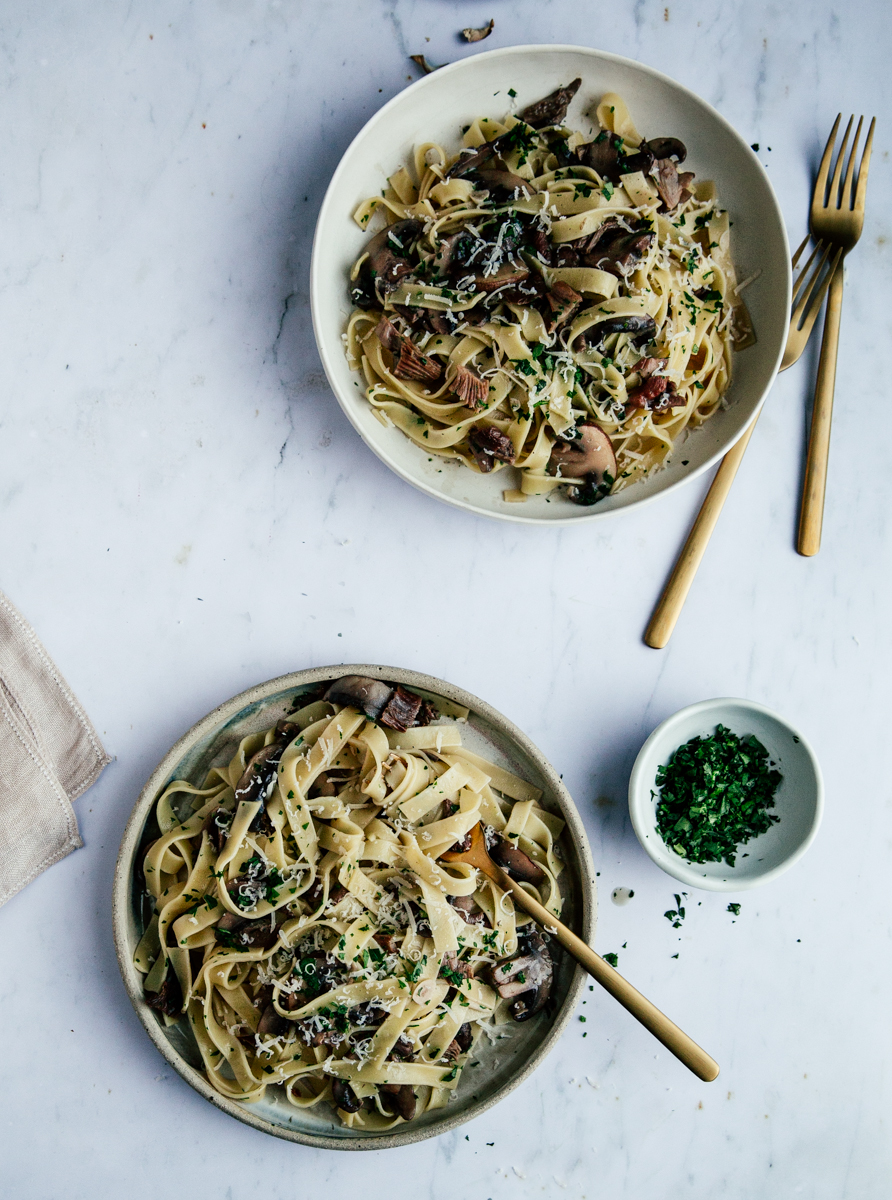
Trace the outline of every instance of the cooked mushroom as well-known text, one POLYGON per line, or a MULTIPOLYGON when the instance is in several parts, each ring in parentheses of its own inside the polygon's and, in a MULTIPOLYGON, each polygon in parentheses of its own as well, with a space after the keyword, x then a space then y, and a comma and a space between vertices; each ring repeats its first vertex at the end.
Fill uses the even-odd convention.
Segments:
POLYGON ((507 285, 515 285, 527 279, 531 271, 525 267, 505 262, 493 275, 478 274, 474 276, 474 287, 475 291, 491 292, 507 285))
POLYGON ((490 19, 487 25, 479 28, 470 27, 462 30, 462 35, 467 42, 477 42, 485 39, 492 33, 494 26, 494 19, 490 19))
POLYGON ((395 1084, 381 1084, 378 1089, 381 1094, 385 1104, 394 1111, 406 1121, 410 1121, 414 1118, 416 1111, 416 1099, 413 1087, 408 1084, 401 1085, 395 1084))
POLYGON ((483 406, 487 397, 489 388, 488 383, 469 367, 462 365, 458 369, 450 390, 468 407, 475 410, 483 406))
POLYGON ((347 1113, 355 1113, 360 1109, 362 1102, 356 1095, 349 1083, 345 1080, 336 1077, 332 1082, 332 1099, 337 1107, 347 1113))
POLYGON ((686 146, 681 140, 673 137, 664 137, 645 140, 641 145, 638 151, 652 154, 657 159, 674 159, 679 164, 685 161, 686 155, 686 146))
MULTIPOLYGON (((366 263, 373 283, 374 291, 380 300, 395 289, 403 277, 411 273, 413 267, 404 254, 423 230, 423 222, 413 217, 391 224, 374 236, 368 244, 366 263)), ((365 290, 369 290, 366 283, 365 290)))
MULTIPOLYGON (((477 905, 472 896, 456 896, 448 898, 451 905, 456 909, 463 920, 468 924, 490 927, 490 922, 485 912, 477 905)), ((470 848, 469 844, 466 849, 470 848)))
POLYGON ((554 283, 546 298, 551 314, 549 322, 549 328, 554 329, 566 323, 579 307, 584 298, 565 282, 560 280, 554 283))
POLYGON ((245 771, 235 789, 235 798, 237 802, 248 802, 268 799, 274 788, 276 777, 276 770, 284 748, 281 743, 273 743, 258 750, 247 763, 245 771))
POLYGON ((668 363, 668 358, 644 357, 637 362, 632 368, 632 372, 637 372, 643 378, 649 377, 657 372, 665 369, 668 363))
POLYGON ((533 195, 533 187, 530 182, 506 170, 490 169, 479 169, 474 172, 474 182, 479 181, 483 188, 490 192, 492 198, 501 201, 516 198, 519 191, 522 197, 533 195))
POLYGON ((584 255, 583 260, 587 266, 591 266, 622 278, 646 255, 656 235, 652 232, 642 232, 622 233, 597 249, 584 255))
POLYGON ((481 472, 486 473, 492 471, 496 460, 512 464, 516 457, 513 444, 508 436, 496 427, 488 425, 473 426, 469 434, 470 449, 481 472))
POLYGON ((518 951, 513 957, 503 960, 491 971, 492 983, 503 998, 516 998, 512 1007, 512 1015, 516 1021, 526 1020, 542 1009, 550 996, 553 980, 553 961, 544 940, 536 930, 530 929, 521 932, 518 937, 518 951))
POLYGON ((424 54, 415 54, 408 57, 426 74, 432 73, 445 64, 433 65, 429 63, 424 54))
POLYGON ((614 333, 627 333, 632 335, 631 340, 634 345, 641 346, 653 340, 656 334, 656 324, 653 318, 646 314, 614 315, 590 327, 575 340, 573 349, 578 351, 587 347, 598 348, 606 337, 614 333))
POLYGON ((279 1014, 271 1002, 265 1007, 257 1028, 257 1035, 279 1037, 287 1033, 292 1023, 279 1014))
POLYGON ((390 1056, 400 1061, 409 1062, 415 1061, 415 1053, 414 1046, 410 1039, 402 1033, 397 1039, 390 1052, 390 1056))
MULTIPOLYGON (((489 850, 490 856, 513 880, 539 885, 546 879, 543 869, 508 839, 500 836, 489 850)), ((598 428, 598 434, 603 432, 598 428)))
POLYGON ((577 146, 575 151, 577 159, 581 164, 593 170, 604 179, 618 184, 625 169, 622 153, 622 140, 606 130, 601 130, 592 142, 577 146))
POLYGON ((222 807, 218 807, 209 814, 204 823, 203 829, 208 832, 210 842, 218 855, 222 852, 227 840, 233 817, 233 813, 222 807))
POLYGON ((522 121, 536 129, 552 125, 559 125, 563 123, 570 103, 581 85, 581 78, 577 78, 565 87, 560 87, 539 101, 528 106, 519 114, 522 121))
POLYGON ((157 992, 144 991, 146 1002, 149 1007, 169 1016, 174 1016, 182 1011, 183 1002, 182 991, 178 978, 168 962, 167 973, 163 982, 157 992))
POLYGON ((370 718, 396 730, 405 730, 414 724, 427 725, 437 716, 436 708, 416 694, 398 685, 393 685, 367 677, 352 675, 335 680, 326 691, 324 698, 330 702, 359 708, 370 718))
POLYGON ((390 352, 397 360, 392 372, 399 378, 410 378, 428 382, 437 380, 442 374, 444 368, 433 358, 423 354, 411 339, 401 334, 393 323, 386 317, 382 316, 375 330, 376 335, 384 348, 390 352))
POLYGON ((572 440, 558 439, 554 444, 548 466, 549 473, 559 475, 564 478, 584 478, 595 474, 599 476, 599 483, 609 474, 611 481, 616 478, 616 458, 608 435, 596 424, 581 424, 576 427, 577 437, 572 440))
POLYGON ((672 407, 685 406, 685 401, 682 397, 677 395, 674 382, 663 376, 650 375, 644 379, 641 385, 629 393, 625 406, 627 410, 646 409, 659 412, 667 410, 672 407))
POLYGON ((446 178, 461 178, 469 173, 477 170, 490 160, 498 151, 498 147, 495 142, 488 142, 473 150, 462 151, 457 161, 446 171, 446 178))

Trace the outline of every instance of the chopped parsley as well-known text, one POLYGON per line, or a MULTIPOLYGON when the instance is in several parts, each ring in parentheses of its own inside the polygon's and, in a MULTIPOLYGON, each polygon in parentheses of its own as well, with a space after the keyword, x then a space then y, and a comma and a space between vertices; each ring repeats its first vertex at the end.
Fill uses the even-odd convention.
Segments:
POLYGON ((607 963, 615 969, 618 965, 618 957, 616 953, 608 952, 602 956, 607 963))
POLYGON ((734 916, 738 916, 740 911, 741 906, 740 903, 729 903, 726 911, 731 912, 734 916))
POLYGON ((657 828, 665 843, 681 856, 692 862, 724 862, 734 867, 737 847, 766 832, 780 817, 766 810, 774 807, 774 796, 783 778, 770 762, 767 750, 754 736, 739 737, 720 724, 712 736, 693 738, 677 749, 669 764, 658 769, 655 782, 660 791, 657 808, 657 828))

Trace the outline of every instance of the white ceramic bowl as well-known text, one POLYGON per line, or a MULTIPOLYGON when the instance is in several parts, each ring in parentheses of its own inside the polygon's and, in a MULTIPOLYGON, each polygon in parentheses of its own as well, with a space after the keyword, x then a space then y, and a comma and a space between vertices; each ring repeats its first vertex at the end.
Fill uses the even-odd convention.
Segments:
POLYGON ((362 664, 304 670, 268 681, 228 700, 200 721, 175 744, 150 777, 133 810, 122 841, 114 881, 113 928, 120 969, 135 1012, 158 1050, 185 1081, 216 1107, 265 1133, 319 1148, 345 1150, 378 1150, 411 1144, 445 1132, 481 1114, 524 1080, 553 1048, 572 1015, 587 977, 566 954, 558 961, 551 1008, 513 1029, 511 1039, 478 1048, 451 1104, 382 1134, 343 1127, 327 1104, 308 1109, 294 1108, 273 1087, 261 1101, 249 1104, 232 1100, 216 1092, 206 1078, 194 1041, 184 1022, 166 1028, 144 1001, 142 978, 133 965, 133 954, 143 932, 146 916, 136 870, 147 840, 153 838, 154 807, 161 790, 175 777, 201 782, 210 766, 228 762, 242 737, 270 726, 290 711, 295 696, 346 674, 362 674, 403 684, 436 699, 439 695, 471 710, 461 730, 464 743, 483 756, 514 771, 543 789, 543 805, 562 816, 567 825, 561 843, 567 869, 560 879, 567 923, 592 945, 596 918, 595 877, 582 820, 559 776, 531 741, 499 712, 476 697, 444 681, 404 669, 362 664))
POLYGON ((801 733, 775 713, 751 701, 727 698, 704 701, 679 711, 657 727, 644 744, 634 764, 629 786, 629 806, 632 823, 641 845, 659 867, 688 886, 717 891, 745 890, 767 882, 785 872, 803 855, 815 837, 823 814, 823 778, 814 751, 801 733), (666 846, 656 827, 656 775, 659 767, 668 763, 676 749, 692 738, 712 734, 720 723, 739 736, 753 734, 764 745, 783 778, 776 794, 774 812, 781 818, 769 831, 747 843, 738 853, 733 869, 725 863, 690 863, 666 846))
POLYGON ((750 147, 709 104, 663 74, 628 59, 587 48, 568 46, 519 46, 474 55, 424 77, 388 102, 363 128, 346 151, 330 183, 319 216, 314 240, 310 287, 313 324, 322 363, 339 404, 366 444, 400 477, 426 493, 465 510, 508 520, 550 524, 597 520, 652 499, 706 470, 730 448, 750 423, 775 377, 784 348, 790 303, 790 255, 782 216, 768 177, 750 147), (525 504, 507 503, 501 498, 509 473, 485 476, 421 450, 396 429, 382 427, 363 395, 361 377, 347 366, 342 339, 351 307, 348 294, 349 270, 368 238, 351 219, 359 203, 385 186, 386 178, 409 159, 416 143, 435 140, 457 151, 461 127, 477 116, 501 116, 509 109, 508 89, 516 90, 518 109, 579 76, 584 82, 569 112, 569 124, 576 124, 603 92, 614 90, 626 99, 636 125, 647 136, 678 136, 689 149, 686 165, 701 179, 713 179, 733 222, 732 248, 739 279, 761 273, 745 292, 758 338, 757 344, 736 356, 728 410, 719 412, 685 443, 683 452, 661 473, 591 507, 578 506, 561 497, 529 499, 525 504))

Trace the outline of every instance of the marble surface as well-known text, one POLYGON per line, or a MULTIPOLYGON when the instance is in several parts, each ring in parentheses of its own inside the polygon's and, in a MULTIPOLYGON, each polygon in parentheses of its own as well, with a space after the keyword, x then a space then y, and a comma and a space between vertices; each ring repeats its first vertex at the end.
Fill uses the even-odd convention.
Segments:
POLYGON ((845 10, 833 4, 633 3, 273 0, 39 5, 9 0, 0 13, 2 59, 0 321, 3 334, 0 452, 0 585, 30 619, 94 720, 115 762, 76 806, 85 845, 0 910, 3 1194, 46 1198, 177 1193, 235 1199, 329 1193, 473 1198, 885 1197, 889 1175, 892 796, 887 779, 890 668, 887 374, 876 352, 890 341, 889 24, 878 0, 845 10), (486 48, 526 42, 580 42, 640 59, 697 90, 760 149, 796 243, 804 232, 811 173, 838 107, 880 116, 864 238, 849 266, 823 553, 806 561, 792 547, 813 355, 777 381, 670 648, 647 650, 640 634, 708 481, 700 480, 647 508, 592 527, 544 529, 499 525, 440 505, 397 480, 358 441, 324 383, 310 327, 306 278, 314 220, 328 179, 348 141, 380 104, 416 77, 411 52, 442 62, 470 52, 456 32, 493 16, 497 27, 486 48), (158 1057, 132 1013, 117 971, 110 933, 110 887, 117 845, 139 787, 171 743, 216 703, 255 682, 301 666, 376 660, 439 674, 489 700, 527 731, 563 773, 589 831, 601 885, 598 949, 619 952, 620 969, 720 1059, 719 1082, 698 1084, 605 995, 592 992, 553 1056, 501 1106, 456 1133, 404 1150, 345 1156, 282 1143, 229 1120, 198 1097, 158 1057), (624 793, 634 754, 653 726, 681 706, 712 695, 746 696, 782 711, 818 748, 828 785, 825 824, 809 855, 782 880, 738 897, 691 892, 681 930, 664 919, 676 889, 637 846, 624 793), (634 889, 630 904, 610 902, 615 887, 634 889))

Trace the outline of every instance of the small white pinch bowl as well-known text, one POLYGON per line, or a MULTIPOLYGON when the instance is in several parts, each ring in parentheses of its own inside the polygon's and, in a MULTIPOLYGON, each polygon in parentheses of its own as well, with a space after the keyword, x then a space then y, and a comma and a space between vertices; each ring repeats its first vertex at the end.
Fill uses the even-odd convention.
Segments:
POLYGON ((775 377, 786 342, 791 286, 790 255, 783 218, 767 174, 748 144, 710 104, 666 75, 632 60, 586 47, 559 45, 512 46, 469 56, 421 78, 385 104, 356 135, 332 177, 317 221, 310 274, 312 320, 320 357, 334 395, 362 440, 393 472, 420 491, 465 511, 515 522, 552 525, 601 520, 661 496, 707 470, 727 452, 754 419, 775 377), (485 476, 421 449, 396 428, 380 425, 363 393, 361 375, 349 369, 342 340, 350 312, 348 272, 371 235, 357 227, 351 216, 361 201, 385 188, 387 176, 409 161, 415 144, 437 140, 453 153, 461 146, 461 128, 477 116, 502 117, 509 109, 514 91, 517 111, 577 77, 584 82, 569 111, 568 124, 588 132, 590 107, 608 90, 621 94, 643 135, 681 137, 689 152, 684 168, 716 183, 719 199, 733 223, 732 252, 739 280, 753 279, 745 293, 758 341, 735 357, 728 404, 677 449, 667 467, 653 477, 589 507, 576 505, 562 496, 538 497, 521 504, 504 501, 503 490, 517 485, 512 470, 485 476))
POLYGON ((805 737, 788 722, 762 705, 743 699, 724 698, 703 701, 678 711, 657 727, 644 744, 633 767, 629 787, 629 809, 634 830, 644 850, 660 868, 687 886, 725 892, 749 889, 774 880, 801 858, 816 836, 823 815, 824 793, 822 774, 814 751, 805 737), (764 746, 783 778, 775 795, 775 807, 771 811, 781 818, 766 832, 739 848, 734 868, 723 862, 695 863, 684 859, 666 845, 656 827, 658 792, 655 781, 659 767, 668 764, 675 750, 694 737, 712 735, 719 723, 740 737, 753 734, 764 746))

